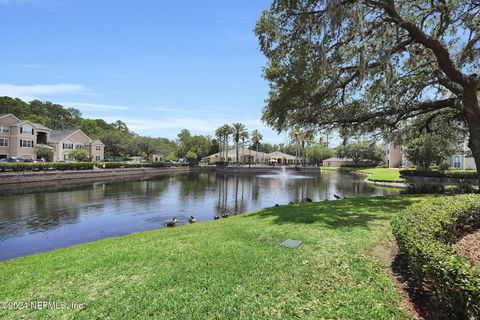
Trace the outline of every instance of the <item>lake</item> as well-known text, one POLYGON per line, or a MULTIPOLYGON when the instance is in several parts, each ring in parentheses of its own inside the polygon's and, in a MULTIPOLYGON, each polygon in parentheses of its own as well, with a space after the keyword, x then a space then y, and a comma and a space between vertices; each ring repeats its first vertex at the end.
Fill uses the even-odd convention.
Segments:
POLYGON ((93 183, 73 188, 44 190, 40 192, 10 191, 0 196, 0 260, 4 260, 105 238, 164 227, 167 221, 176 216, 179 221, 179 225, 188 223, 188 219, 192 214, 199 221, 213 220, 214 216, 226 213, 231 215, 243 213, 279 204, 287 204, 291 201, 300 201, 308 197, 315 201, 334 200, 334 194, 349 197, 361 195, 385 195, 398 194, 400 190, 371 185, 364 182, 366 176, 325 171, 320 174, 311 174, 300 178, 293 176, 281 177, 277 174, 267 175, 246 174, 238 175, 207 173, 193 173, 162 176, 153 179, 123 182, 93 183))

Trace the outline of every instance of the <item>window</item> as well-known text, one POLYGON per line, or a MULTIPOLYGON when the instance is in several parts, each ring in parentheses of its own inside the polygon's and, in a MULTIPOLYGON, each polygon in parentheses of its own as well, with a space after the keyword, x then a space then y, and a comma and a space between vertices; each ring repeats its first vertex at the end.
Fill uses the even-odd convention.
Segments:
POLYGON ((95 159, 96 161, 100 161, 101 156, 100 158, 100 156, 96 156, 95 159))
POLYGON ((28 126, 24 126, 20 127, 20 133, 23 134, 32 134, 33 136, 34 132, 34 129, 32 127, 28 126))
POLYGON ((27 148, 32 148, 33 146, 33 140, 22 140, 24 139, 20 140, 20 147, 27 148))
POLYGON ((96 146, 96 151, 101 151, 101 146, 99 145, 96 146))
POLYGON ((75 149, 84 149, 84 146, 81 144, 76 144, 75 147, 75 149))
POLYGON ((73 149, 73 143, 63 143, 63 149, 73 149))
POLYGON ((5 138, 0 138, 0 147, 8 147, 9 143, 8 145, 9 140, 5 138))
POLYGON ((457 156, 454 156, 453 160, 453 164, 454 168, 460 168, 461 166, 461 161, 460 156, 456 155, 457 156))
POLYGON ((0 126, 0 133, 10 133, 10 128, 5 126, 0 126))

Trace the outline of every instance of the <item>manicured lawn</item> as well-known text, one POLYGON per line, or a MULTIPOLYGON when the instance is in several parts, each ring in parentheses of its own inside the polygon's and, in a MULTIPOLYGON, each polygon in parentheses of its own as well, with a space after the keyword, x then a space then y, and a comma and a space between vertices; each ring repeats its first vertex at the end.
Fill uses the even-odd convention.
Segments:
POLYGON ((392 240, 390 221, 398 213, 418 198, 403 196, 367 197, 269 208, 251 214, 234 216, 226 219, 140 233, 95 242, 0 263, 0 301, 45 301, 84 304, 83 310, 0 310, 0 318, 74 318, 84 319, 107 318, 131 319, 135 318, 180 319, 292 319, 296 318, 317 319, 408 319, 412 317, 404 310, 401 296, 391 279, 388 270, 378 253, 384 244, 392 240), (283 248, 277 243, 289 238, 302 240, 303 244, 294 249, 283 248))
POLYGON ((369 174, 368 180, 372 181, 383 182, 405 182, 406 180, 400 177, 400 169, 394 168, 370 168, 364 169, 366 168, 342 167, 321 167, 321 170, 334 171, 352 172, 353 171, 361 173, 369 174))
POLYGON ((372 181, 387 182, 403 182, 406 180, 400 177, 400 169, 394 168, 368 168, 370 169, 366 169, 356 170, 359 172, 369 174, 368 180, 372 181))

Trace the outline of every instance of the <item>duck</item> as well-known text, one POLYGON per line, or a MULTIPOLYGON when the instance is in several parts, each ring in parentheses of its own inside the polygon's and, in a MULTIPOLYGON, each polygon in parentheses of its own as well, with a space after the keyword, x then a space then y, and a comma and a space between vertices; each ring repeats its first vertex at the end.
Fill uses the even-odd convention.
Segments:
POLYGON ((222 213, 222 218, 227 218, 230 216, 226 213, 224 213, 223 215, 222 213))
POLYGON ((289 205, 293 205, 294 203, 295 202, 291 201, 290 200, 289 205))
POLYGON ((313 202, 311 198, 305 198, 305 202, 313 202))
POLYGON ((279 207, 279 204, 275 204, 274 207, 279 207))
POLYGON ((217 220, 221 218, 217 215, 215 215, 214 218, 214 220, 217 220))
POLYGON ((336 194, 334 194, 334 196, 337 200, 342 199, 342 197, 336 194))
POLYGON ((177 220, 177 218, 175 217, 170 221, 166 223, 167 227, 172 227, 176 226, 177 220))
POLYGON ((196 218, 194 216, 190 216, 190 218, 188 220, 189 223, 195 223, 196 222, 196 218))

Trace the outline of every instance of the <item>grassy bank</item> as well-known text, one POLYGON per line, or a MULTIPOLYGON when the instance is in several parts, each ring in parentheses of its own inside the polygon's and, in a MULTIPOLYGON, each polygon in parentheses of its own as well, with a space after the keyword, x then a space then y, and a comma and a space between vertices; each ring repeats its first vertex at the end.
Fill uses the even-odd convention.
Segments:
POLYGON ((343 167, 321 167, 321 170, 323 170, 351 172, 355 171, 356 172, 367 174, 369 175, 368 180, 372 181, 381 182, 405 182, 405 179, 400 177, 400 169, 394 168, 365 168, 343 167))
POLYGON ((403 307, 401 298, 378 254, 380 246, 392 239, 390 222, 394 215, 418 198, 402 196, 369 197, 269 208, 250 214, 214 221, 129 235, 95 242, 0 263, 0 301, 47 301, 83 304, 82 310, 10 310, 0 309, 0 318, 108 318, 155 317, 161 319, 290 319, 299 317, 313 319, 329 318, 352 319, 410 319, 403 307), (303 244, 294 249, 280 247, 278 242, 289 238, 302 240, 303 244))

